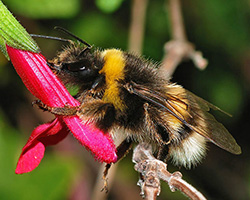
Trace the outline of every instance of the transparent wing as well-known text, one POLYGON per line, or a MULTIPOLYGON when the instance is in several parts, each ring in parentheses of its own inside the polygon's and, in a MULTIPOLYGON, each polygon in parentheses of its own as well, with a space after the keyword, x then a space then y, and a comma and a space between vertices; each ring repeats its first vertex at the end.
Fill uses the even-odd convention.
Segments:
POLYGON ((217 107, 208 102, 201 98, 186 90, 186 94, 188 99, 190 103, 191 108, 189 112, 190 112, 191 117, 192 115, 196 120, 195 119, 196 124, 190 124, 193 130, 202 135, 220 147, 234 154, 239 154, 241 153, 241 149, 233 137, 224 126, 215 119, 213 115, 208 112, 211 109, 217 110, 222 112, 226 114, 228 113, 226 113, 217 107))
POLYGON ((198 133, 206 138, 218 146, 234 154, 241 154, 241 149, 232 136, 223 125, 216 120, 209 112, 210 108, 226 113, 217 107, 199 97, 177 85, 166 86, 165 95, 164 92, 153 91, 151 88, 132 82, 125 85, 124 86, 129 92, 138 96, 153 104, 158 107, 165 109, 169 113, 181 122, 192 130, 198 133))

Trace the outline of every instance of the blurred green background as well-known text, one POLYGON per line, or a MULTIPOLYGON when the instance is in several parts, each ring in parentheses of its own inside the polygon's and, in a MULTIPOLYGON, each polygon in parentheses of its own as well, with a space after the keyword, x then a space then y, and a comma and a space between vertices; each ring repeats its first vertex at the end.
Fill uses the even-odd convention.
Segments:
MULTIPOLYGON (((210 151, 202 164, 192 170, 178 169, 169 164, 169 171, 180 170, 186 180, 197 188, 209 199, 218 199, 237 200, 250 199, 250 147, 249 143, 250 107, 250 1, 245 0, 237 1, 209 0, 211 1, 187 0, 182 1, 184 20, 188 38, 202 52, 209 62, 208 68, 204 71, 197 70, 191 61, 185 61, 178 67, 173 76, 172 81, 177 82, 194 93, 232 114, 232 118, 219 114, 215 115, 229 130, 236 139, 242 148, 243 153, 239 156, 232 155, 213 145, 209 145, 210 151)), ((75 200, 90 199, 92 194, 100 164, 94 161, 90 154, 69 135, 67 139, 55 146, 46 149, 46 154, 39 167, 30 173, 22 175, 14 175, 15 166, 22 149, 34 127, 50 120, 54 116, 31 107, 31 103, 34 99, 24 86, 10 63, 0 53, 0 195, 1 200, 18 200, 41 199, 51 200, 68 199, 75 200)), ((68 37, 54 30, 53 26, 62 26, 96 47, 105 48, 114 47, 127 50, 132 1, 116 0, 3 0, 3 2, 26 29, 30 33, 63 37, 68 37)), ((147 57, 159 62, 163 56, 163 47, 166 42, 171 39, 168 15, 165 5, 166 1, 160 0, 155 1, 150 0, 147 7, 143 53, 147 57)), ((110 189, 107 199, 131 200, 140 199, 140 190, 136 183, 139 175, 134 171, 130 153, 125 159, 120 162, 113 186, 110 189)), ((62 45, 59 41, 36 39, 44 55, 49 59, 54 57, 62 45)), ((166 183, 162 183, 162 190, 159 199, 186 199, 180 192, 171 193, 166 183)))

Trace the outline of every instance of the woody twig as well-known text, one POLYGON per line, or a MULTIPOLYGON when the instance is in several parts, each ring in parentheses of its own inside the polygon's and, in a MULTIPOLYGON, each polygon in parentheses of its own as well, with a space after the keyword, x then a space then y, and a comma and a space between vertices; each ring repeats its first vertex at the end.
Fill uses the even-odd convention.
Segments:
POLYGON ((157 159, 153 156, 151 146, 145 143, 141 143, 134 149, 133 156, 133 161, 135 164, 135 170, 141 173, 141 178, 138 183, 141 187, 141 195, 147 200, 154 200, 160 193, 160 179, 169 184, 168 185, 173 193, 176 189, 180 191, 193 200, 205 200, 206 198, 195 188, 184 180, 182 178, 182 174, 179 172, 170 173, 167 169, 167 164, 157 159))
POLYGON ((132 52, 136 53, 140 55, 142 50, 143 44, 144 35, 145 21, 146 11, 148 3, 148 0, 134 0, 132 1, 131 16, 131 22, 129 32, 129 40, 128 49, 131 53, 132 52))
POLYGON ((168 0, 166 4, 166 7, 169 14, 169 18, 171 26, 171 31, 172 39, 169 41, 164 45, 165 55, 162 62, 162 66, 161 70, 163 70, 170 76, 172 75, 178 65, 185 59, 191 59, 194 63, 197 68, 202 69, 200 70, 205 69, 208 63, 208 61, 204 58, 203 57, 201 52, 195 50, 195 46, 187 40, 181 9, 181 5, 180 0, 168 0))

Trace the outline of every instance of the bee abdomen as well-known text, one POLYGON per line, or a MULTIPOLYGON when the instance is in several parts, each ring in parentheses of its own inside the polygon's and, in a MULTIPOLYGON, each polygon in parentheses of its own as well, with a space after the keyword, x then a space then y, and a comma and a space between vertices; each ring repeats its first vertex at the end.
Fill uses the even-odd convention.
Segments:
POLYGON ((183 166, 187 168, 192 168, 190 167, 195 166, 202 161, 206 154, 206 148, 207 150, 206 143, 206 138, 197 133, 193 131, 191 131, 189 135, 183 139, 182 139, 177 143, 179 144, 170 144, 169 151, 169 155, 172 160, 173 164, 179 166, 183 166))

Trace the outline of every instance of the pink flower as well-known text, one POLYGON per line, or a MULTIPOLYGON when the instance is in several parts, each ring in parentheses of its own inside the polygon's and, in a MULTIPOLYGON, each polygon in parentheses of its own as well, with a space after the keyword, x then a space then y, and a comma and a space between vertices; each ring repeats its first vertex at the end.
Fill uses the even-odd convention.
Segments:
MULTIPOLYGON (((92 152, 97 160, 108 163, 116 162, 117 158, 115 146, 109 134, 105 134, 101 131, 92 125, 82 121, 78 116, 56 116, 56 118, 51 122, 38 126, 32 133, 26 144, 23 148, 17 165, 16 172, 18 174, 29 172, 36 168, 39 164, 44 155, 45 147, 47 146, 56 144, 66 137, 70 130, 75 138, 83 145, 92 152)), ((71 96, 66 89, 52 72, 47 65, 46 59, 40 54, 30 52, 16 49, 9 46, 6 46, 8 54, 17 72, 30 92, 45 104, 51 107, 64 107, 66 104, 72 106, 78 106, 80 103, 71 96)))

